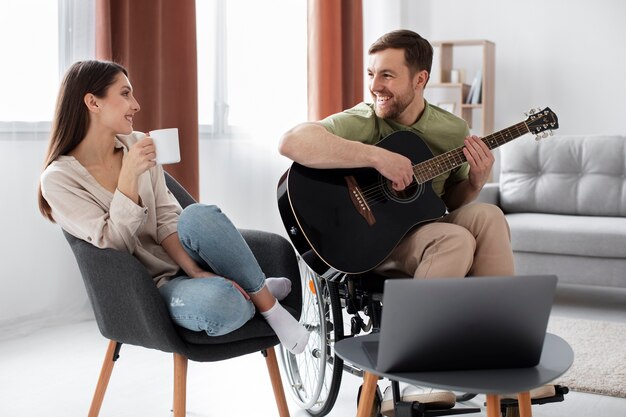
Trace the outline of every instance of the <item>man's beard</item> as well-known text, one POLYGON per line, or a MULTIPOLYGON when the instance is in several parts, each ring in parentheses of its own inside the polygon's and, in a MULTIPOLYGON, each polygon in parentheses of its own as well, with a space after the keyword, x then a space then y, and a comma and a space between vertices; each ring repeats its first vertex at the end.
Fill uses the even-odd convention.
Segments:
POLYGON ((392 104, 383 110, 379 108, 377 101, 376 95, 372 93, 374 101, 374 106, 375 112, 377 116, 386 119, 397 120, 410 104, 414 100, 415 96, 414 92, 411 89, 410 92, 401 96, 395 95, 388 101, 392 101, 392 104))

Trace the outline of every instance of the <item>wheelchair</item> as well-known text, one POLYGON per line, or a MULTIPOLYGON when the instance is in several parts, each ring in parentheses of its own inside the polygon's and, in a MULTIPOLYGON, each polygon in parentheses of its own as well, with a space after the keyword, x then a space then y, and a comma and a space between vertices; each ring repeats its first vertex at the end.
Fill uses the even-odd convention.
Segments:
MULTIPOLYGON (((343 371, 362 378, 363 370, 345 362, 334 354, 334 343, 342 339, 366 333, 379 331, 381 321, 383 286, 386 278, 371 272, 360 274, 346 274, 330 269, 310 251, 303 254, 299 259, 302 283, 302 296, 303 306, 300 321, 312 333, 309 342, 303 353, 295 355, 280 346, 280 356, 288 390, 298 405, 313 416, 324 416, 331 412, 339 393, 343 371)), ((462 407, 440 410, 431 409, 425 404, 414 403, 410 414, 405 415, 424 417, 480 412, 479 408, 462 407)), ((532 404, 542 404, 561 401, 569 389, 556 385, 554 397, 532 400, 532 404)), ((515 417, 519 416, 516 400, 504 400, 501 407, 502 417, 515 417)), ((381 417, 380 409, 383 397, 377 388, 372 416, 381 417)), ((455 395, 458 404, 472 399, 477 395, 470 393, 460 393, 455 395)), ((391 380, 395 393, 393 402, 397 401, 398 383, 391 380)), ((357 405, 360 396, 361 388, 357 394, 357 405)))

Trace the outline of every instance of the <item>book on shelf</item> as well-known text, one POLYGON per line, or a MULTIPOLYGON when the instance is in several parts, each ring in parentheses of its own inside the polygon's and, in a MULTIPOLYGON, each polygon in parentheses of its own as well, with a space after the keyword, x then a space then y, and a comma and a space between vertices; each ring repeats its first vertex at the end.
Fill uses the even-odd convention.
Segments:
POLYGON ((466 104, 478 104, 481 102, 482 84, 482 71, 480 68, 473 80, 468 94, 466 100, 466 104))

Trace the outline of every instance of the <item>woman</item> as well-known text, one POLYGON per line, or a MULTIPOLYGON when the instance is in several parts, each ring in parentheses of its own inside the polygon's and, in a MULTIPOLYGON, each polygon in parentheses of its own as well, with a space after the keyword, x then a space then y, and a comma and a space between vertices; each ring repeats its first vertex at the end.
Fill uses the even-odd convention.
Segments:
POLYGON ((129 251, 146 266, 168 306, 172 319, 180 326, 214 336, 226 334, 240 327, 253 316, 256 307, 276 333, 283 345, 293 353, 303 352, 310 334, 276 301, 285 297, 291 289, 288 278, 266 278, 242 236, 217 206, 194 204, 183 210, 166 187, 163 170, 155 161, 155 147, 151 138, 142 133, 133 131, 133 115, 140 110, 125 68, 115 63, 96 60, 77 62, 68 70, 60 88, 53 127, 39 189, 39 206, 43 215, 70 233, 97 246, 129 251))

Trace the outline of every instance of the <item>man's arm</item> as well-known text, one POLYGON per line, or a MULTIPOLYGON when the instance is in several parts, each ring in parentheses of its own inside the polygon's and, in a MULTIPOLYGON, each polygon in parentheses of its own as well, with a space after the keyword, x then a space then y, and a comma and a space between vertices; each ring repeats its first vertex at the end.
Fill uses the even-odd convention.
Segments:
POLYGON ((346 140, 327 131, 325 127, 318 123, 302 123, 285 133, 281 139, 279 150, 281 154, 303 165, 313 168, 341 168, 370 167, 374 166, 375 151, 372 146, 356 141, 346 140))
POLYGON ((366 144, 357 141, 347 140, 328 132, 324 126, 318 123, 303 123, 286 132, 281 139, 278 152, 294 161, 312 168, 347 168, 368 167, 376 169, 385 177, 392 181, 394 189, 401 190, 410 184, 413 178, 412 162, 404 156, 379 147, 366 144))
POLYGON ((495 160, 492 152, 482 140, 476 136, 469 136, 465 141, 465 145, 463 152, 470 166, 469 177, 465 180, 458 183, 448 188, 442 198, 450 211, 469 203, 475 199, 487 181, 495 160))

